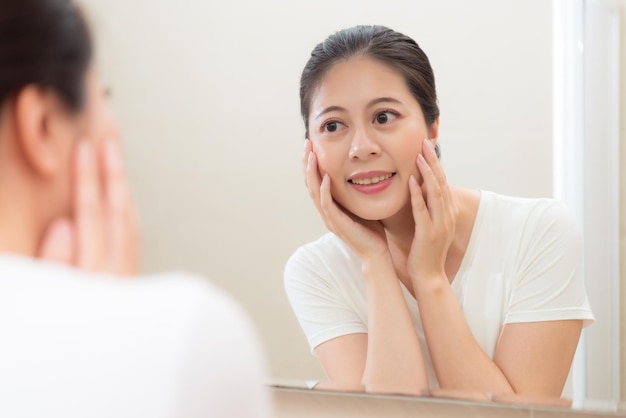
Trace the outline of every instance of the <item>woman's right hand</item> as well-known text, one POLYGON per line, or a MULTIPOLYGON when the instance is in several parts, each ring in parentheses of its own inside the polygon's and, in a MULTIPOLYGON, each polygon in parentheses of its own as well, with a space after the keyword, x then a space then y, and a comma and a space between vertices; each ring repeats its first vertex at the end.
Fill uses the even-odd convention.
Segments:
POLYGON ((335 388, 382 393, 418 395, 429 386, 422 351, 392 259, 383 225, 380 221, 366 221, 351 214, 334 201, 331 192, 331 183, 328 174, 321 176, 316 156, 311 143, 307 141, 303 163, 306 187, 327 228, 336 235, 354 251, 360 260, 367 295, 366 299, 368 320, 367 333, 350 334, 331 339, 317 346, 315 351, 335 388))
POLYGON ((96 145, 86 140, 78 141, 72 163, 72 219, 62 217, 52 222, 44 236, 38 256, 44 259, 69 264, 87 271, 102 272, 126 276, 136 274, 138 270, 139 250, 139 236, 136 212, 126 181, 118 139, 107 139, 96 145))
POLYGON ((331 180, 327 173, 322 177, 319 170, 318 161, 310 140, 306 140, 303 164, 305 183, 310 196, 322 218, 326 227, 348 245, 360 258, 364 262, 370 260, 391 259, 384 229, 381 222, 363 220, 350 213, 335 202, 331 194, 331 180))

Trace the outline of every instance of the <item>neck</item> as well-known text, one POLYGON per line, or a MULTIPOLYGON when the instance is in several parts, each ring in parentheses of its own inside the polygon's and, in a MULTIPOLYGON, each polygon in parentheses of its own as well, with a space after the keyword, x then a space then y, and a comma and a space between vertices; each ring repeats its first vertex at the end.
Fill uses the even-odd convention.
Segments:
POLYGON ((410 249, 415 233, 415 222, 413 217, 411 204, 409 200, 406 205, 397 213, 391 217, 382 221, 388 241, 407 255, 410 249))
POLYGON ((41 181, 31 174, 25 166, 7 123, 0 123, 0 253, 15 253, 30 256, 36 256, 45 225, 42 214, 46 212, 50 205, 43 204, 45 196, 42 192, 41 181))
POLYGON ((34 207, 27 204, 17 204, 14 197, 12 201, 6 199, 7 193, 0 194, 0 253, 12 253, 21 254, 29 256, 35 256, 38 248, 41 234, 37 225, 33 222, 34 216, 34 207))

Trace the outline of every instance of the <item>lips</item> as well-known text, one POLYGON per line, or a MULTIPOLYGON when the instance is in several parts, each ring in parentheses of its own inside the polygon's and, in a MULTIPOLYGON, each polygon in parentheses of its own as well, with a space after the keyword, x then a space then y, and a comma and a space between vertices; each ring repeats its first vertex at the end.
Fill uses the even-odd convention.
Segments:
POLYGON ((352 184, 359 185, 367 185, 376 184, 388 179, 396 174, 395 172, 385 171, 369 171, 367 172, 362 172, 354 174, 349 177, 347 181, 352 184))
POLYGON ((357 178, 355 178, 349 179, 348 182, 358 185, 365 185, 376 184, 387 179, 392 177, 395 173, 388 173, 386 174, 373 177, 357 178))
POLYGON ((351 186, 359 192, 367 194, 375 194, 384 191, 391 184, 396 173, 394 172, 372 171, 370 172, 362 173, 358 173, 350 177, 347 181, 351 186))

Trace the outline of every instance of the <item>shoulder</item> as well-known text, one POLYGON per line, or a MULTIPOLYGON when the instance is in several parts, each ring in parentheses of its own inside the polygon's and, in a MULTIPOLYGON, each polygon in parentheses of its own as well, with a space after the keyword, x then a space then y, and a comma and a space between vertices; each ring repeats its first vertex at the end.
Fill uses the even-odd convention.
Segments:
MULTIPOLYGON (((238 328, 249 328, 245 314, 231 296, 210 282, 207 278, 183 272, 171 272, 127 278, 107 274, 87 272, 66 265, 14 255, 0 255, 0 286, 3 298, 21 300, 22 304, 38 308, 30 310, 20 309, 19 314, 32 317, 23 320, 37 322, 43 319, 40 314, 47 309, 54 313, 45 319, 63 324, 79 311, 83 319, 104 317, 112 320, 126 318, 128 322, 145 320, 148 315, 154 319, 164 318, 163 327, 176 327, 183 323, 188 325, 198 318, 220 317, 238 328)), ((7 308, 15 303, 9 302, 3 306, 7 308)))
MULTIPOLYGON (((78 399, 86 399, 110 386, 117 388, 113 395, 122 396, 129 392, 128 407, 143 410, 148 407, 143 399, 153 399, 151 404, 160 410, 176 411, 175 416, 186 416, 185 410, 191 408, 205 415, 215 413, 219 416, 251 416, 256 411, 262 416, 268 416, 269 400, 262 386, 266 376, 265 359, 260 340, 250 319, 234 298, 204 277, 181 272, 174 272, 130 278, 85 272, 64 265, 14 256, 0 256, 0 327, 9 342, 2 347, 4 358, 11 358, 18 377, 24 381, 37 380, 51 386, 59 386, 60 381, 72 388, 78 399), (38 359, 38 368, 29 367, 34 352, 38 359), (41 341, 45 338, 47 346, 45 353, 40 352, 41 341), (248 402, 241 403, 236 393, 246 398, 248 402), (172 397, 158 397, 163 393, 171 393, 172 397), (92 381, 92 376, 98 376, 98 381, 92 381), (121 375, 129 378, 119 381, 121 375)), ((18 392, 22 389, 18 385, 11 389, 18 392)))
POLYGON ((491 192, 483 191, 481 194, 481 203, 485 208, 489 215, 488 219, 498 219, 504 223, 506 222, 519 225, 527 232, 538 232, 547 230, 576 233, 579 229, 578 222, 572 211, 564 202, 550 198, 527 198, 510 196, 498 194, 491 192))
POLYGON ((517 211, 523 214, 541 213, 548 214, 558 214, 571 213, 567 206, 561 201, 551 198, 530 198, 513 196, 495 193, 488 191, 481 191, 481 203, 497 210, 504 211, 517 211))
POLYGON ((485 202, 490 206, 490 216, 486 216, 484 223, 494 223, 490 235, 498 238, 501 248, 507 253, 516 270, 527 276, 550 277, 554 280, 562 279, 573 271, 576 276, 580 274, 583 246, 583 235, 578 221, 574 213, 564 202, 549 198, 523 198, 499 195, 492 193, 484 193, 485 202))
POLYGON ((239 319, 244 315, 239 305, 230 294, 217 286, 209 279, 205 277, 185 272, 173 271, 159 274, 143 276, 136 279, 136 286, 148 288, 158 297, 165 297, 169 299, 176 299, 175 303, 179 308, 188 309, 196 309, 207 315, 212 315, 227 312, 231 314, 231 317, 239 319))
POLYGON ((300 288, 313 286, 322 287, 335 287, 341 283, 353 280, 361 275, 361 263, 357 255, 342 241, 334 233, 327 233, 318 239, 300 247, 290 256, 285 265, 284 276, 285 285, 287 289, 296 287, 300 288))
POLYGON ((357 260, 356 256, 345 243, 332 233, 327 233, 318 239, 300 247, 293 253, 286 263, 285 272, 288 273, 298 270, 307 269, 312 271, 327 270, 340 265, 350 264, 357 260))
POLYGON ((188 329, 188 350, 186 354, 183 380, 185 387, 181 389, 182 406, 196 404, 206 412, 220 416, 268 416, 272 405, 268 394, 264 387, 264 383, 268 376, 266 358, 261 339, 251 318, 243 308, 230 294, 214 285, 207 278, 181 273, 169 273, 152 278, 156 281, 162 281, 163 287, 171 287, 175 282, 177 288, 173 296, 181 298, 176 304, 179 310, 186 313, 180 324, 188 329), (206 398, 206 390, 210 386, 213 391, 211 399, 206 398))
POLYGON ((365 284, 362 274, 360 259, 348 246, 332 233, 328 233, 315 241, 307 244, 297 249, 287 262, 284 271, 284 287, 288 298, 293 306, 307 306, 318 305, 322 299, 326 303, 334 303, 343 304, 347 300, 362 299, 365 289, 365 284))
POLYGON ((295 251, 290 260, 295 259, 316 257, 317 258, 326 258, 336 256, 339 258, 352 258, 353 254, 347 245, 333 233, 328 232, 316 240, 301 246, 295 251))

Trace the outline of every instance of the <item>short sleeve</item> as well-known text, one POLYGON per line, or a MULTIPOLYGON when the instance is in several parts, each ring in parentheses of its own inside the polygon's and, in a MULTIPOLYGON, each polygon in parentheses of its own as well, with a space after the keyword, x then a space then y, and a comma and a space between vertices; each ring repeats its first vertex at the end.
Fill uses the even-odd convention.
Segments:
POLYGON ((312 350, 321 343, 343 335, 367 332, 366 319, 354 300, 354 293, 359 289, 347 288, 349 280, 354 280, 353 263, 342 251, 334 251, 330 243, 328 248, 324 248, 324 244, 318 241, 298 249, 290 258, 286 264, 284 271, 284 282, 286 293, 295 314, 312 350))
POLYGON ((552 200, 544 200, 531 210, 525 223, 516 262, 516 275, 508 310, 505 317, 505 323, 531 322, 578 319, 583 320, 586 327, 595 321, 586 294, 583 273, 583 249, 582 234, 575 218, 569 209, 562 203, 552 200))

